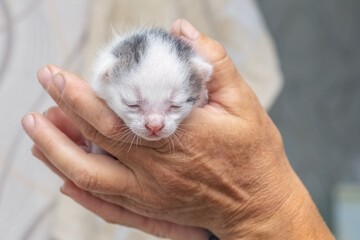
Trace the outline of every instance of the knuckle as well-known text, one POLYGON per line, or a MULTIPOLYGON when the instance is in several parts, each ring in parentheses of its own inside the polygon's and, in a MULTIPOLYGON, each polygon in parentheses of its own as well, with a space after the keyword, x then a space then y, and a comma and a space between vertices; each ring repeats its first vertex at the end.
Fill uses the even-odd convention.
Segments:
POLYGON ((65 103, 63 101, 62 96, 61 94, 57 94, 54 90, 50 89, 48 90, 50 94, 53 99, 59 106, 59 107, 63 108, 65 105, 65 103))
POLYGON ((102 219, 106 222, 110 224, 116 224, 117 223, 113 218, 109 217, 102 217, 102 219))
POLYGON ((46 152, 51 155, 54 151, 54 150, 57 146, 57 145, 52 138, 45 140, 43 144, 43 147, 41 148, 45 149, 46 152))
POLYGON ((182 180, 181 177, 177 175, 175 170, 175 172, 166 171, 162 171, 158 173, 158 180, 159 182, 163 187, 167 194, 171 195, 174 193, 178 194, 177 193, 186 189, 186 186, 182 180))
POLYGON ((122 123, 120 118, 115 118, 115 119, 111 116, 110 116, 103 119, 102 120, 103 123, 100 127, 99 131, 105 136, 112 139, 113 138, 119 137, 122 136, 118 133, 122 133, 120 132, 124 131, 124 127, 122 123))
POLYGON ((220 43, 218 41, 214 41, 214 45, 213 45, 215 50, 220 53, 225 54, 226 54, 226 50, 224 46, 220 43))
POLYGON ((116 136, 116 135, 118 132, 117 128, 116 128, 112 122, 107 119, 102 119, 103 123, 100 127, 100 132, 102 132, 104 136, 111 137, 116 136))
POLYGON ((83 124, 82 127, 82 132, 85 137, 86 138, 94 142, 96 142, 96 141, 99 137, 99 133, 94 127, 87 123, 88 124, 83 124))
POLYGON ((213 52, 215 55, 215 59, 218 61, 220 61, 226 58, 227 57, 227 53, 225 47, 217 41, 214 40, 213 45, 212 43, 212 48, 213 52))
POLYGON ((31 152, 33 156, 37 157, 38 153, 38 150, 36 146, 34 144, 31 149, 31 152))
MULTIPOLYGON (((84 104, 83 98, 81 94, 75 93, 72 90, 71 93, 67 94, 68 101, 67 102, 71 107, 73 111, 77 112, 78 110, 83 109, 85 105, 84 104)), ((79 92, 78 90, 77 92, 79 92)))
POLYGON ((96 175, 95 175, 88 170, 89 169, 83 168, 85 169, 78 170, 74 175, 74 183, 80 188, 84 190, 92 190, 96 189, 97 184, 97 180, 96 175))

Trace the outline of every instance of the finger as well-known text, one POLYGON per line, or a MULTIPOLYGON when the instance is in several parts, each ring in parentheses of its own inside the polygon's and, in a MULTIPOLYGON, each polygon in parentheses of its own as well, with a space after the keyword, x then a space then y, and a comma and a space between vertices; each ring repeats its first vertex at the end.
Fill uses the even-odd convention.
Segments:
POLYGON ((126 195, 131 195, 138 190, 135 178, 132 171, 119 162, 110 157, 103 155, 88 154, 51 123, 51 122, 41 115, 36 113, 32 113, 25 116, 22 121, 23 126, 25 130, 46 158, 61 172, 78 186, 83 189, 110 194, 111 193, 123 193, 126 195))
MULTIPOLYGON (((123 142, 131 143, 132 138, 126 138, 128 130, 127 126, 123 122, 102 100, 98 98, 88 84, 82 79, 71 73, 63 71, 59 71, 59 68, 53 65, 48 65, 39 70, 38 75, 39 81, 59 106, 72 120, 86 138, 95 143, 105 150, 114 155, 116 154, 111 150, 115 149, 115 153, 119 149, 118 145, 123 145, 123 142), (119 140, 118 144, 114 144, 114 140, 119 140), (60 86, 60 90, 56 88, 60 86)), ((154 144, 142 140, 142 145, 145 146, 153 147, 154 144)))
POLYGON ((50 121, 60 130, 68 136, 71 140, 80 145, 81 145, 85 144, 85 140, 84 137, 81 132, 69 117, 58 107, 50 107, 44 114, 45 117, 50 121))
POLYGON ((197 53, 203 57, 214 67, 214 71, 212 77, 215 78, 221 74, 222 81, 216 82, 218 84, 210 84, 208 87, 209 92, 211 92, 213 88, 217 89, 221 87, 228 86, 234 83, 238 83, 241 78, 237 71, 235 66, 230 58, 226 52, 225 48, 221 44, 205 35, 198 32, 189 22, 184 19, 178 19, 173 23, 172 28, 172 33, 176 36, 185 38, 195 49, 197 53))
POLYGON ((221 44, 205 35, 200 33, 187 21, 183 19, 177 19, 172 26, 172 33, 176 36, 183 38, 193 46, 198 54, 203 57, 213 66, 213 73, 210 80, 207 84, 207 88, 209 92, 209 104, 213 106, 222 108, 235 115, 239 115, 246 116, 251 113, 251 109, 253 109, 253 104, 259 104, 259 103, 255 95, 238 72, 234 64, 224 48, 221 44))
MULTIPOLYGON (((48 65, 38 71, 38 76, 39 80, 58 104, 66 115, 54 112, 54 116, 52 118, 55 122, 66 134, 70 134, 71 130, 78 128, 76 135, 79 135, 79 130, 82 136, 84 136, 91 141, 95 143, 106 151, 115 155, 115 153, 119 153, 119 149, 123 149, 119 145, 123 146, 126 145, 121 142, 117 143, 113 140, 126 140, 128 139, 122 136, 126 135, 119 131, 116 127, 111 127, 118 124, 104 121, 106 122, 100 125, 98 120, 110 119, 104 116, 100 118, 93 109, 94 102, 101 103, 98 107, 101 111, 107 109, 109 112, 103 114, 113 113, 108 107, 104 106, 102 101, 96 97, 81 97, 86 95, 86 93, 84 94, 81 88, 87 88, 88 86, 84 80, 70 73, 66 73, 71 75, 77 83, 75 86, 70 85, 69 89, 76 89, 76 91, 66 91, 70 94, 61 94, 55 87, 55 85, 51 79, 49 80, 49 72, 58 74, 62 73, 56 65, 48 65), (101 133, 86 120, 84 120, 76 111, 80 109, 80 113, 92 119, 97 119, 96 122, 99 126, 106 126, 113 131, 103 129, 110 138, 106 137, 101 133), (64 123, 61 121, 69 122, 67 115, 69 116, 76 126, 71 126, 71 129, 66 130, 70 124, 65 124, 68 126, 61 127, 64 123), (72 96, 67 99, 70 103, 69 105, 63 96, 72 96), (69 106, 70 105, 76 106, 74 109, 69 106), (94 100, 92 102, 88 99, 94 100), (75 96, 73 96, 75 92, 75 96)), ((126 129, 120 118, 115 117, 114 121, 118 122, 122 129, 126 129)), ((71 139, 79 137, 81 141, 85 141, 78 136, 69 136, 71 139)), ((90 88, 91 94, 94 94, 90 88)), ((81 146, 85 144, 80 142, 81 146)), ((46 114, 51 114, 51 110, 50 112, 46 114)))
MULTIPOLYGON (((73 114, 74 113, 83 119, 85 119, 88 123, 105 136, 112 136, 123 128, 123 122, 114 112, 110 110, 102 100, 97 97, 87 82, 74 74, 64 71, 58 71, 58 67, 52 65, 48 65, 39 70, 38 74, 38 78, 40 82, 57 104, 62 108, 64 112, 73 114)), ((90 133, 88 137, 92 137, 90 133)), ((89 140, 95 140, 94 138, 89 140)))
POLYGON ((65 180, 69 179, 61 172, 50 162, 36 145, 34 145, 31 150, 33 155, 40 160, 51 170, 61 178, 64 180, 65 180))
MULTIPOLYGON (((58 107, 52 107, 45 112, 44 116, 48 119, 60 130, 65 134, 74 142, 78 145, 88 153, 90 152, 95 153, 92 148, 93 146, 90 142, 85 139, 82 133, 68 116, 58 107)), ((98 139, 102 141, 101 144, 104 150, 117 156, 117 159, 128 166, 134 165, 134 161, 127 156, 129 156, 129 152, 132 148, 132 145, 134 137, 129 133, 121 138, 119 134, 118 138, 123 141, 123 142, 112 140, 105 138, 98 139), (127 141, 129 143, 123 143, 127 141)), ((99 154, 99 152, 96 153, 99 154)))
POLYGON ((84 207, 102 218, 108 222, 135 228, 156 236, 158 237, 175 239, 187 239, 189 240, 208 239, 208 234, 203 229, 195 227, 189 227, 176 224, 165 221, 145 217, 130 211, 122 207, 105 201, 92 195, 89 193, 78 188, 71 181, 65 181, 65 182, 61 189, 62 193, 68 196, 84 207))

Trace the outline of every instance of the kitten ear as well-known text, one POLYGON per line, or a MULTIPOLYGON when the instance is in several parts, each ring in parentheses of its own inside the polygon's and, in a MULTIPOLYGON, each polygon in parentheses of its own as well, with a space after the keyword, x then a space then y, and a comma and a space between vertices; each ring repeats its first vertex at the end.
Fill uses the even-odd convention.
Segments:
POLYGON ((99 56, 94 63, 93 68, 93 75, 92 79, 90 83, 93 89, 97 92, 101 92, 103 88, 109 84, 110 84, 111 80, 109 77, 110 73, 110 70, 114 65, 116 61, 112 58, 114 57, 108 55, 105 51, 104 51, 99 54, 99 56))
POLYGON ((112 67, 116 64, 117 59, 113 58, 112 56, 108 56, 108 57, 99 58, 94 68, 95 68, 95 75, 96 73, 95 80, 98 82, 108 83, 110 81, 109 76, 110 72, 109 72, 112 67))
POLYGON ((208 63, 201 58, 197 56, 191 59, 191 62, 193 66, 196 70, 199 75, 200 73, 200 75, 204 82, 206 82, 210 80, 211 75, 213 71, 213 66, 208 63))
POLYGON ((101 75, 101 81, 105 83, 109 83, 110 81, 109 75, 109 71, 110 67, 109 67, 105 69, 104 70, 101 75))

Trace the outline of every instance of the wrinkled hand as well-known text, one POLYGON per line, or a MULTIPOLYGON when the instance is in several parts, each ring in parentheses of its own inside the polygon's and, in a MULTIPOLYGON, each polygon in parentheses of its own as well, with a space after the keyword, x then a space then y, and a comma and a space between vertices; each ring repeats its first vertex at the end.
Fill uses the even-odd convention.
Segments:
MULTIPOLYGON (((201 228, 179 225, 167 221, 163 221, 142 216, 114 204, 109 203, 80 188, 75 185, 61 172, 55 167, 35 144, 32 149, 33 155, 42 160, 45 164, 65 181, 64 185, 62 186, 61 191, 76 201, 108 222, 135 228, 159 237, 163 237, 182 240, 184 239, 195 240, 208 239, 209 233, 201 228)), ((84 137, 82 134, 73 123, 69 117, 64 114, 62 110, 57 107, 53 107, 44 113, 45 116, 48 121, 43 122, 43 124, 47 124, 52 123, 47 127, 51 128, 56 127, 68 138, 74 143, 82 147, 86 147, 86 142, 84 137)))
POLYGON ((209 229, 222 239, 326 239, 331 239, 331 235, 323 222, 306 190, 290 166, 284 151, 281 137, 277 129, 249 87, 239 74, 223 47, 215 41, 199 33, 183 20, 179 20, 174 23, 172 30, 173 34, 183 38, 195 47, 196 51, 214 66, 214 72, 208 86, 210 103, 203 108, 196 108, 187 119, 181 124, 177 133, 170 141, 148 142, 142 141, 134 146, 132 141, 123 141, 127 130, 123 123, 93 92, 85 81, 74 75, 51 65, 40 70, 38 76, 41 83, 67 116, 57 108, 50 110, 58 117, 48 119, 35 112, 23 119, 23 126, 36 145, 33 149, 34 155, 41 159, 58 174, 67 180, 62 191, 107 220, 119 223, 124 222, 128 215, 136 222, 130 225, 137 227, 141 221, 151 222, 153 227, 162 224, 168 225, 155 231, 169 231, 158 235, 178 239, 206 239, 205 232, 201 228, 209 229), (86 153, 81 147, 85 137, 95 143, 118 159, 118 162, 109 156, 86 153), (120 209, 124 213, 114 213, 120 209), (189 238, 195 234, 197 238, 189 238), (186 236, 186 231, 192 233, 186 236), (186 227, 183 225, 200 227, 186 227))

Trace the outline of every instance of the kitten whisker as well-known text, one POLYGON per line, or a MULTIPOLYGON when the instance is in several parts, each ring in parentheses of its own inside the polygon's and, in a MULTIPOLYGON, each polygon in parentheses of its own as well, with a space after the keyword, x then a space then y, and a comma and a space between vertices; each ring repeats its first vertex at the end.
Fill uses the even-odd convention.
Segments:
POLYGON ((176 130, 176 132, 184 134, 186 136, 188 136, 192 138, 196 138, 191 134, 190 135, 189 131, 184 129, 180 127, 179 126, 176 130))
POLYGON ((121 136, 126 133, 132 130, 128 129, 130 128, 125 127, 118 129, 121 131, 111 134, 105 135, 109 138, 116 139, 120 136, 121 136), (125 129, 126 130, 122 131, 121 130, 125 129))
POLYGON ((140 136, 136 135, 136 147, 140 146, 138 144, 139 137, 140 136))
MULTIPOLYGON (((123 142, 119 145, 117 147, 114 151, 115 151, 115 154, 117 154, 123 149, 126 144, 128 144, 128 140, 131 139, 132 133, 133 132, 129 132, 123 137, 125 138, 123 142)), ((117 143, 119 142, 114 140, 116 146, 116 142, 117 143)))
POLYGON ((192 125, 196 126, 203 125, 203 124, 198 123, 200 124, 192 123, 193 124, 185 123, 181 123, 177 125, 181 126, 179 125, 188 126, 194 126, 192 125))
MULTIPOLYGON (((112 146, 113 148, 113 145, 117 145, 116 144, 127 136, 129 135, 127 134, 131 134, 131 131, 130 130, 125 132, 120 136, 120 135, 119 133, 120 138, 117 137, 117 139, 110 139, 113 144, 112 146)), ((122 141, 125 142, 127 141, 122 141)))
MULTIPOLYGON (((174 157, 175 153, 175 146, 172 138, 172 134, 170 137, 170 139, 172 146, 173 149, 172 152, 173 150, 172 154, 174 157)), ((171 150, 171 149, 170 148, 170 150, 171 150)), ((171 154, 171 151, 170 152, 171 154)))
POLYGON ((135 140, 137 135, 135 133, 132 139, 128 150, 127 153, 129 153, 133 144, 134 140, 135 140))
POLYGON ((187 155, 186 150, 186 146, 187 146, 185 142, 184 145, 185 143, 185 148, 182 142, 183 137, 182 137, 181 133, 175 131, 174 133, 174 137, 176 138, 178 143, 179 143, 182 148, 182 152, 186 155, 187 155))

